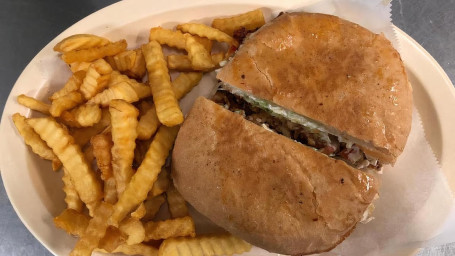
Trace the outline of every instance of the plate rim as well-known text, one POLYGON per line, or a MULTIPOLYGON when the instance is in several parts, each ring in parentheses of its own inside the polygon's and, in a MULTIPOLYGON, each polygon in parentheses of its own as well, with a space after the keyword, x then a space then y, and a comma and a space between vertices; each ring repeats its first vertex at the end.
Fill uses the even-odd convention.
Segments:
MULTIPOLYGON (((112 12, 133 5, 139 5, 141 2, 150 4, 148 0, 126 0, 117 2, 103 8, 87 16, 66 29, 52 40, 38 52, 32 60, 26 66, 16 81, 9 94, 5 105, 0 124, 0 139, 11 134, 6 134, 7 126, 11 124, 8 120, 11 111, 9 111, 15 103, 14 99, 15 95, 14 93, 21 86, 20 82, 27 74, 30 69, 32 64, 36 63, 38 58, 44 54, 50 49, 52 44, 64 37, 72 33, 80 27, 96 18, 97 16, 106 15, 105 12, 112 12)), ((394 25, 394 28, 398 37, 399 41, 406 40, 415 47, 419 54, 425 57, 434 69, 438 70, 438 74, 444 80, 445 88, 447 88, 452 98, 452 103, 455 107, 455 89, 449 77, 439 64, 424 48, 411 37, 403 31, 394 25)), ((8 199, 17 215, 29 232, 52 254, 56 255, 53 249, 30 226, 23 215, 18 209, 14 197, 11 197, 11 189, 8 184, 9 176, 11 170, 5 170, 7 160, 3 154, 0 154, 0 172, 8 199)), ((254 0, 232 0, 228 3, 221 0, 210 1, 202 0, 197 0, 193 2, 187 1, 185 5, 177 7, 168 8, 164 8, 162 12, 176 10, 188 7, 195 7, 207 5, 213 5, 219 3, 245 5, 249 4, 253 5, 276 6, 284 9, 291 8, 296 1, 284 1, 277 6, 273 0, 260 1, 254 0)), ((143 17, 157 15, 149 13, 145 16, 143 14, 135 17, 137 21, 143 17)), ((0 152, 7 147, 0 144, 0 152)), ((24 114, 29 114, 30 111, 23 111, 24 114)), ((171 2, 176 2, 181 3, 176 0, 171 0, 171 2)), ((168 0, 169 7, 174 5, 170 5, 168 0)))

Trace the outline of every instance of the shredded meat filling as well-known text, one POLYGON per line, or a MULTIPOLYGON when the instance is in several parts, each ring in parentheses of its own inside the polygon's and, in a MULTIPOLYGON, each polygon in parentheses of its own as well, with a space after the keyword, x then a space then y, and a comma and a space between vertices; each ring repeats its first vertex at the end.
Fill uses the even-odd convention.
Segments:
POLYGON ((223 89, 219 89, 212 99, 216 103, 233 112, 241 115, 246 119, 264 128, 292 139, 300 143, 311 147, 331 157, 343 160, 350 165, 358 169, 373 169, 380 170, 382 166, 378 161, 367 157, 355 144, 350 145, 339 141, 338 137, 330 134, 324 138, 320 131, 316 129, 310 130, 299 124, 294 123, 282 117, 276 115, 272 115, 269 111, 260 108, 250 104, 242 98, 223 89))

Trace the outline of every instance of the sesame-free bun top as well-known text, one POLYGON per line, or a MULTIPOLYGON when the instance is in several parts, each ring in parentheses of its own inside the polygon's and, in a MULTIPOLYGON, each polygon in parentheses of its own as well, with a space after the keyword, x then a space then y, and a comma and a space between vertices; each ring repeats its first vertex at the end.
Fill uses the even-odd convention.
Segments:
POLYGON ((216 77, 222 81, 263 99, 271 101, 283 107, 321 123, 338 135, 357 139, 360 143, 355 142, 369 155, 377 158, 384 163, 393 163, 403 150, 411 127, 412 109, 412 89, 408 81, 404 66, 399 54, 383 35, 374 33, 354 23, 329 15, 299 12, 283 14, 270 22, 246 39, 231 61, 224 66, 216 77))
POLYGON ((336 160, 284 136, 271 132, 204 98, 198 98, 180 130, 175 143, 172 158, 172 175, 175 186, 185 199, 201 213, 226 230, 252 244, 273 252, 284 254, 309 254, 328 251, 344 240, 351 232, 377 194, 379 183, 376 177, 351 167, 341 160, 336 160))

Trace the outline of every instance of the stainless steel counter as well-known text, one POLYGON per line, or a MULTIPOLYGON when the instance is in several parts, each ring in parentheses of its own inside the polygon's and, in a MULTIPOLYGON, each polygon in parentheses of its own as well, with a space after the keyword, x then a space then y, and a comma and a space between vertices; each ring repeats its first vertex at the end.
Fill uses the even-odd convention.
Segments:
MULTIPOLYGON (((52 39, 69 26, 93 12, 115 2, 114 0, 82 0, 74 1, 40 0, 1 0, 0 17, 0 106, 1 112, 9 93, 16 80, 29 61, 52 39)), ((394 0, 392 15, 395 24, 406 32, 424 47, 440 64, 454 83, 455 79, 455 0, 394 0)), ((0 256, 19 255, 26 256, 51 255, 30 233, 21 222, 12 207, 7 197, 1 179, 0 181, 0 256)), ((429 248, 422 251, 419 256, 443 256, 455 255, 455 243, 441 247, 429 248)))

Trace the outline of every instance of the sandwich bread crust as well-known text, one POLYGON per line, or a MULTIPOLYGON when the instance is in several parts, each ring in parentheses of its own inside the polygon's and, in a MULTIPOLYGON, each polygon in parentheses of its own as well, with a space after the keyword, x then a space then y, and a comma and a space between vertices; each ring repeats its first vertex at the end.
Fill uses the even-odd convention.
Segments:
POLYGON ((248 92, 260 98, 272 101, 283 107, 322 123, 331 128, 372 145, 362 149, 371 156, 378 158, 384 163, 393 163, 403 150, 411 127, 412 109, 412 89, 408 81, 404 66, 398 53, 384 36, 376 34, 354 23, 330 15, 307 13, 285 13, 264 26, 244 41, 234 57, 218 74, 217 78, 233 86, 248 92))
POLYGON ((348 166, 345 162, 331 158, 312 149, 283 136, 269 131, 246 120, 240 115, 231 112, 213 102, 203 98, 198 98, 178 134, 173 152, 172 173, 175 186, 187 201, 208 218, 231 233, 257 246, 273 252, 292 255, 318 253, 330 250, 345 239, 350 233, 378 192, 378 182, 375 177, 348 166))

